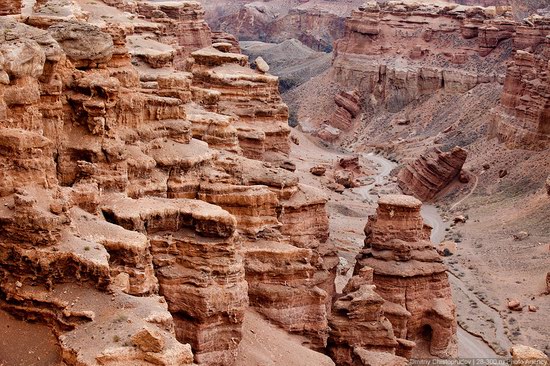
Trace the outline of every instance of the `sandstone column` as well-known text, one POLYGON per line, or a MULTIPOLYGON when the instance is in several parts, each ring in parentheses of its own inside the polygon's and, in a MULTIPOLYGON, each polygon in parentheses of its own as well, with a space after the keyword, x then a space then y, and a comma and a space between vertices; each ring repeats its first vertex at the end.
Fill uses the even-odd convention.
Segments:
POLYGON ((384 306, 384 314, 392 323, 396 337, 417 342, 417 347, 427 347, 432 355, 443 358, 456 357, 457 353, 456 336, 456 316, 446 269, 429 238, 430 228, 424 224, 420 214, 421 202, 412 196, 398 195, 387 195, 380 198, 377 214, 370 217, 365 229, 366 236, 365 247, 359 255, 355 270, 356 276, 365 266, 374 269, 373 282, 376 287, 376 291, 386 302, 384 306))

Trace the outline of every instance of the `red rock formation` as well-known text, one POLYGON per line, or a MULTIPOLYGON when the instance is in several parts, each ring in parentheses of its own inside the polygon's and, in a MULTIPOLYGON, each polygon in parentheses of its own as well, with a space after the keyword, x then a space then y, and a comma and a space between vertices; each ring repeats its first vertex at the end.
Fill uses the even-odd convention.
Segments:
POLYGON ((336 129, 345 131, 351 127, 353 121, 360 113, 362 108, 361 105, 361 101, 357 91, 350 92, 342 92, 335 96, 336 109, 327 121, 328 125, 329 125, 336 129))
POLYGON ((453 302, 445 266, 433 245, 429 240, 430 230, 423 223, 420 213, 421 202, 411 196, 389 195, 380 198, 376 215, 370 217, 365 229, 366 236, 365 247, 358 256, 354 274, 358 275, 367 268, 372 268, 375 291, 386 301, 382 307, 385 316, 390 320, 396 337, 414 341, 427 338, 429 346, 429 351, 432 355, 443 358, 457 357, 455 306, 453 302))
POLYGON ((204 11, 200 3, 191 1, 179 2, 152 2, 138 1, 136 12, 140 15, 162 25, 162 31, 159 36, 159 42, 172 45, 176 51, 176 56, 174 60, 174 67, 181 69, 186 68, 187 57, 195 50, 211 45, 211 34, 210 29, 204 19, 204 11))
POLYGON ((193 84, 200 88, 214 90, 217 103, 212 105, 210 95, 196 95, 202 100, 196 100, 201 104, 214 108, 218 113, 235 115, 239 118, 233 123, 238 132, 239 142, 245 156, 253 159, 268 160, 281 160, 288 156, 290 148, 289 139, 290 129, 288 125, 288 108, 282 101, 278 91, 278 81, 277 77, 254 71, 247 67, 247 56, 223 51, 211 47, 191 53, 194 61, 192 68, 193 78, 193 84))
POLYGON ((241 51, 238 39, 232 34, 218 31, 219 32, 212 32, 212 44, 222 43, 231 45, 232 46, 226 49, 226 50, 233 53, 241 53, 241 51))
POLYGON ((373 284, 373 268, 363 267, 358 274, 352 277, 344 289, 342 295, 335 301, 329 324, 331 329, 327 348, 332 359, 339 365, 358 365, 371 364, 363 362, 367 358, 372 361, 379 357, 386 357, 390 359, 392 365, 404 365, 408 363, 406 359, 395 355, 396 350, 400 347, 400 343, 394 334, 392 324, 384 315, 383 307, 385 300, 376 292, 376 288, 373 284))
POLYGON ((19 14, 21 13, 21 9, 22 1, 20 0, 3 0, 0 4, 0 16, 19 14))
POLYGON ((109 220, 130 230, 141 232, 147 235, 151 243, 151 252, 160 288, 160 294, 166 298, 169 310, 173 316, 176 328, 176 334, 179 340, 191 344, 197 362, 212 365, 225 365, 233 363, 236 356, 236 349, 241 338, 241 325, 248 302, 247 289, 238 238, 235 232, 237 222, 230 214, 218 207, 198 201, 169 199, 147 199, 132 200, 121 196, 105 196, 102 211, 109 220))
MULTIPOLYGON (((191 74, 169 68, 178 62, 175 54, 137 53, 143 34, 124 25, 109 25, 105 31, 86 23, 33 15, 25 20, 32 24, 53 26, 47 31, 2 19, 0 71, 0 196, 2 200, 0 254, 2 286, 0 304, 11 312, 56 326, 68 366, 116 363, 182 365, 194 362, 210 365, 232 364, 240 339, 243 314, 250 296, 252 304, 284 329, 310 336, 315 347, 324 347, 328 331, 327 318, 332 300, 337 256, 328 236, 326 197, 313 188, 299 184, 296 176, 276 166, 289 152, 287 109, 280 98, 275 77, 250 70, 245 56, 228 52, 235 48, 231 42, 220 42, 193 55, 191 74), (117 323, 100 347, 78 350, 111 321, 117 323), (115 322, 121 312, 111 308, 107 288, 115 290, 112 302, 116 307, 135 306, 128 316, 133 323, 123 335, 125 321, 115 322), (101 303, 71 309, 69 305, 80 292, 85 299, 99 298, 101 303), (30 291, 17 291, 18 283, 44 286, 36 300, 30 291), (40 299, 48 297, 55 310, 40 313, 40 299), (273 164, 240 156, 241 151, 256 158, 275 160, 273 164), (287 301, 289 292, 296 302, 287 301), (289 263, 289 272, 280 270, 289 263)), ((121 0, 109 3, 131 12, 141 12, 155 30, 160 23, 176 32, 171 10, 180 18, 189 5, 140 4, 140 10, 121 0), (155 24, 161 10, 169 17, 155 24)), ((177 42, 157 36, 153 46, 173 48, 177 42)))
POLYGON ((401 169, 398 175, 398 182, 399 186, 405 193, 413 195, 424 201, 432 200, 438 193, 455 179, 460 173, 463 165, 467 157, 467 152, 460 147, 456 147, 448 152, 443 152, 436 148, 432 148, 418 158, 401 169))
POLYGON ((391 2, 382 4, 369 3, 356 10, 346 22, 345 36, 336 43, 333 71, 335 79, 347 88, 356 88, 362 97, 370 95, 392 112, 400 110, 407 104, 425 94, 430 94, 440 89, 455 93, 467 91, 479 83, 495 81, 497 76, 490 73, 484 74, 485 70, 473 71, 479 55, 486 55, 498 46, 500 41, 512 37, 514 23, 511 19, 498 16, 488 9, 443 7, 438 5, 391 2), (490 41, 487 33, 488 27, 495 32, 490 41), (452 66, 448 64, 464 64, 464 66, 452 66))
POLYGON ((496 137, 510 148, 516 148, 542 150, 550 146, 550 67, 548 62, 550 58, 550 40, 546 40, 546 50, 537 54, 533 54, 522 51, 517 51, 511 64, 509 65, 500 104, 493 111, 489 133, 489 137, 496 137))

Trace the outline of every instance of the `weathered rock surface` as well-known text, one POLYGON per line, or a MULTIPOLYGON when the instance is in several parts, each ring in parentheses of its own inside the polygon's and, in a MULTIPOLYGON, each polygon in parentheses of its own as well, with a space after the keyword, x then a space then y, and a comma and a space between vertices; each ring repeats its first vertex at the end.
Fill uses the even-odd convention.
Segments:
MULTIPOLYGON (((352 277, 344 289, 341 297, 337 298, 333 306, 332 313, 329 323, 331 329, 327 348, 332 359, 339 365, 361 365, 370 363, 361 363, 360 359, 365 358, 357 354, 359 349, 366 351, 370 357, 380 357, 385 354, 389 356, 394 355, 399 347, 399 343, 393 331, 393 327, 389 320, 384 316, 383 306, 385 301, 376 291, 376 286, 373 285, 373 269, 365 267, 360 270, 358 274, 352 277)), ((395 364, 406 364, 406 359, 400 360, 400 357, 392 356, 395 364)))
POLYGON ((0 16, 19 14, 21 13, 21 9, 22 1, 20 0, 5 0, 1 2, 0 3, 0 16))
MULTIPOLYGON (((430 228, 424 224, 420 212, 421 202, 413 197, 401 195, 388 195, 380 198, 376 215, 370 217, 365 229, 366 236, 364 248, 357 257, 357 262, 354 272, 356 276, 371 270, 376 293, 386 301, 382 306, 383 314, 392 323, 394 336, 410 341, 427 340, 430 354, 443 358, 456 357, 457 350, 455 306, 453 302, 445 266, 433 245, 429 240, 430 228)), ((414 354, 413 345, 403 341, 397 354, 407 355, 414 354)))
POLYGON ((508 68, 500 105, 493 110, 491 124, 488 137, 496 137, 510 148, 517 148, 539 150, 544 150, 550 146, 550 50, 550 38, 547 37, 542 50, 537 53, 529 53, 522 51, 517 51, 512 62, 508 68))
POLYGON ((194 61, 191 70, 193 74, 193 84, 198 88, 212 90, 214 94, 206 94, 197 92, 197 102, 219 113, 237 116, 234 126, 237 130, 240 146, 245 156, 253 159, 268 160, 281 160, 288 156, 290 147, 289 140, 290 129, 288 125, 288 108, 282 101, 278 91, 278 79, 274 76, 253 71, 247 66, 248 60, 247 56, 223 51, 210 47, 191 53, 194 61))
POLYGON ((289 140, 288 109, 279 96, 277 77, 251 70, 230 36, 217 33, 214 44, 196 51, 208 33, 199 3, 127 2, 122 0, 88 5, 91 23, 36 13, 24 19, 38 28, 0 18, 0 202, 0 252, 0 307, 21 317, 43 322, 55 329, 66 365, 136 364, 183 365, 190 364, 229 365, 234 362, 240 339, 244 311, 249 303, 282 328, 308 336, 315 348, 325 347, 338 258, 328 235, 327 198, 320 191, 299 183, 288 160, 289 140), (101 23, 94 11, 111 11, 119 25, 101 23), (93 342, 110 322, 114 324, 100 342, 93 342), (138 14, 140 21, 130 22, 138 14), (175 70, 186 67, 190 72, 175 70))
MULTIPOLYGON (((461 95, 483 84, 504 83, 506 72, 505 60, 509 58, 511 50, 539 51, 545 43, 550 31, 547 16, 534 15, 523 21, 515 20, 508 6, 498 7, 460 6, 451 4, 396 2, 372 2, 361 5, 345 22, 345 33, 335 44, 332 66, 323 86, 331 88, 337 97, 341 91, 356 90, 363 105, 363 124, 369 124, 377 113, 397 113, 411 107, 411 103, 423 103, 434 95, 461 95)), ((349 113, 340 107, 332 109, 331 96, 318 95, 324 102, 318 103, 308 96, 305 88, 295 93, 298 98, 303 99, 296 117, 315 130, 320 138, 328 142, 353 139, 357 131, 347 131, 350 121, 349 113), (322 105, 319 112, 308 106, 313 103, 322 105), (312 113, 316 118, 310 121, 312 113)), ((414 121, 398 116, 406 122, 415 128, 414 121)), ((526 131, 521 131, 520 136, 528 135, 526 131)), ((314 87, 320 82, 315 81, 310 84, 314 87)), ((529 133, 536 132, 534 126, 529 133)), ((507 118, 500 118, 506 124, 507 118)))
POLYGON ((232 363, 236 355, 236 348, 241 338, 241 325, 248 302, 247 285, 244 279, 244 269, 236 233, 236 221, 230 214, 218 207, 198 201, 179 199, 144 198, 134 200, 118 196, 105 196, 101 209, 109 220, 130 230, 141 232, 147 235, 151 244, 151 252, 160 288, 160 293, 166 298, 169 310, 173 316, 176 327, 176 335, 180 341, 190 343, 195 353, 195 358, 198 363, 223 365, 232 363))
POLYGON ((448 152, 443 152, 436 148, 431 149, 409 164, 400 170, 398 174, 398 179, 399 187, 406 193, 411 194, 424 201, 431 200, 444 188, 449 184, 458 176, 467 157, 467 153, 463 148, 456 147, 448 152))
POLYGON ((359 7, 346 22, 346 29, 344 37, 336 42, 333 70, 335 79, 347 88, 357 89, 362 97, 375 106, 380 103, 391 112, 399 111, 412 101, 426 94, 442 89, 451 93, 459 93, 467 91, 479 83, 496 81, 496 74, 485 74, 486 70, 477 70, 471 65, 479 56, 488 54, 504 39, 511 38, 514 33, 507 30, 514 21, 501 15, 492 14, 488 9, 422 4, 411 4, 403 2, 395 2, 379 4, 372 2, 359 7), (495 29, 497 41, 488 43, 482 33, 487 26, 495 29))
POLYGON ((350 128, 354 119, 360 114, 362 107, 360 97, 357 91, 353 91, 349 92, 342 92, 335 96, 336 109, 326 122, 330 126, 340 131, 345 131, 350 128))
POLYGON ((523 365, 528 363, 546 366, 550 364, 550 358, 541 351, 528 346, 520 345, 514 345, 510 350, 512 357, 512 365, 523 365))

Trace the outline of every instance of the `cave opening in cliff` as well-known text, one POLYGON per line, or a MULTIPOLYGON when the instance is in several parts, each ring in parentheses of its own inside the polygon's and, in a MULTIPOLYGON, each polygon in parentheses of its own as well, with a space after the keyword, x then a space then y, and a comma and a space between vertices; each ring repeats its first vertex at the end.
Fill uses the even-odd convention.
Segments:
POLYGON ((433 330, 431 326, 427 324, 423 326, 420 331, 420 338, 426 341, 431 342, 433 334, 433 330))

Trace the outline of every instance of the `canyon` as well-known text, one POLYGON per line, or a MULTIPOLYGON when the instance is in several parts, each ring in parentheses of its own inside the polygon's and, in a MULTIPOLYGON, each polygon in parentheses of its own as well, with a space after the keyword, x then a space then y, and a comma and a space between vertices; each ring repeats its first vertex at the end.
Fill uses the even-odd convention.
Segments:
POLYGON ((404 365, 421 358, 500 357, 548 363, 548 311, 550 132, 550 18, 535 1, 527 8, 492 2, 465 6, 441 2, 261 2, 85 0, 0 1, 0 315, 0 365, 404 365))

